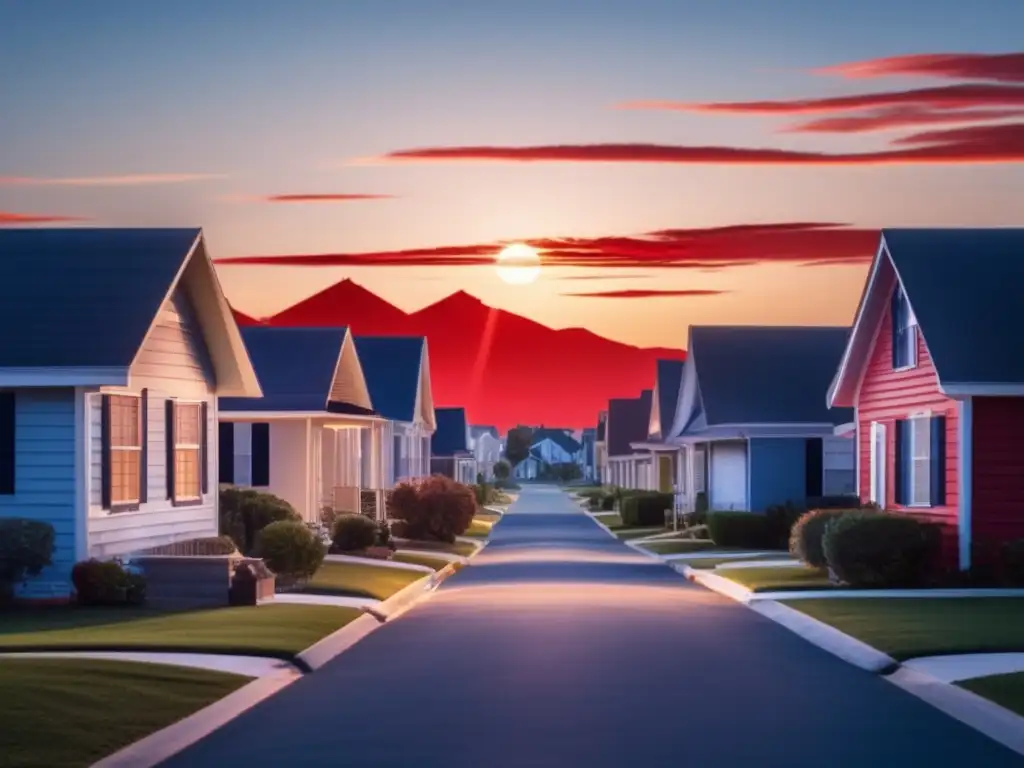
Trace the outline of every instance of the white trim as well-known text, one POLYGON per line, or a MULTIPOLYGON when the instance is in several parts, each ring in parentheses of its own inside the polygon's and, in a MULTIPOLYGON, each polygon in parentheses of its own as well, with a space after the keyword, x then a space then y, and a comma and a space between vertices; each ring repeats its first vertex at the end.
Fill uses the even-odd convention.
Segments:
POLYGON ((230 411, 220 410, 218 416, 220 421, 251 421, 260 422, 272 420, 283 420, 320 419, 335 422, 355 421, 373 423, 387 420, 378 415, 360 414, 341 414, 324 411, 230 411))
POLYGON ((123 387, 128 385, 129 371, 128 367, 12 367, 10 368, 0 368, 0 387, 30 387, 69 386, 86 387, 109 386, 123 387))
POLYGON ((971 564, 972 524, 972 499, 973 493, 972 482, 973 460, 973 399, 967 398, 958 403, 958 526, 959 562, 960 570, 968 570, 971 564))
POLYGON ((931 422, 932 414, 930 410, 910 413, 905 420, 906 427, 910 430, 909 437, 909 457, 910 467, 909 488, 907 488, 907 508, 929 508, 934 506, 931 497, 931 464, 932 460, 931 451, 931 422), (917 466, 922 457, 915 455, 918 447, 915 437, 916 422, 925 420, 928 429, 927 450, 927 461, 928 497, 926 501, 919 501, 914 498, 915 492, 917 466))
POLYGON ((943 394, 953 397, 992 396, 1024 396, 1024 383, 939 383, 940 390, 943 394))
POLYGON ((870 425, 869 470, 869 500, 884 508, 887 504, 887 493, 888 447, 887 430, 884 422, 872 421, 870 425), (879 440, 882 444, 880 463, 876 451, 879 440))
POLYGON ((844 436, 852 432, 855 432, 857 428, 857 424, 855 420, 854 422, 849 422, 835 426, 832 433, 836 436, 844 436))

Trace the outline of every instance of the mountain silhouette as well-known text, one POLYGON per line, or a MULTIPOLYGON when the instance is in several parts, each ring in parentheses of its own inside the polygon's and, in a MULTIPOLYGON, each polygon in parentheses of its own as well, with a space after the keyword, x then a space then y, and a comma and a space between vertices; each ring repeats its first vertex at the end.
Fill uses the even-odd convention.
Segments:
POLYGON ((518 424, 564 423, 573 428, 593 426, 610 398, 638 396, 640 391, 653 385, 656 359, 685 359, 684 351, 659 348, 641 348, 616 342, 580 328, 556 330, 516 314, 490 306, 462 290, 408 315, 358 284, 346 279, 266 320, 271 325, 307 326, 311 327, 345 325, 362 335, 422 335, 428 338, 433 395, 436 407, 465 406, 471 423, 496 425, 502 431, 518 424))

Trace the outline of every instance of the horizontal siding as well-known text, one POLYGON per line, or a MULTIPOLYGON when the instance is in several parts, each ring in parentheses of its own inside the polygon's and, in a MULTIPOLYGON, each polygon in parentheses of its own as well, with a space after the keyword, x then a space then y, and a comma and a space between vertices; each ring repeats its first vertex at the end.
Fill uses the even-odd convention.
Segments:
POLYGON ((1024 432, 1024 398, 998 397, 981 397, 973 399, 972 495, 972 538, 977 543, 996 542, 1024 537, 1024 453, 1021 449, 1021 436, 1024 432))
POLYGON ((24 518, 50 523, 55 529, 55 548, 53 563, 19 590, 21 596, 37 598, 66 597, 70 592, 70 570, 76 559, 75 477, 75 391, 70 388, 55 389, 15 389, 15 494, 0 496, 0 517, 24 518))
POLYGON ((798 506, 805 504, 807 481, 806 452, 807 440, 802 438, 756 438, 749 440, 750 511, 763 512, 770 506, 790 502, 798 506))

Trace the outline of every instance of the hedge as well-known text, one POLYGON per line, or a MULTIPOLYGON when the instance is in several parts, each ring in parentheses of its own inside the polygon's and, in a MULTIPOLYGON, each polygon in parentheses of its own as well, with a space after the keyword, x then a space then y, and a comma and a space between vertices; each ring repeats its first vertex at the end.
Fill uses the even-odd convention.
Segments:
POLYGON ((708 512, 707 523, 711 538, 716 545, 724 547, 748 548, 757 549, 771 547, 776 537, 771 522, 765 515, 743 511, 715 511, 708 512))
POLYGON ((620 515, 624 527, 661 526, 665 524, 665 511, 673 509, 673 494, 653 491, 642 491, 623 496, 621 504, 620 515))
POLYGON ((915 587, 924 585, 935 575, 940 556, 941 538, 938 526, 924 522, 907 514, 860 510, 848 512, 829 521, 825 528, 822 542, 826 562, 833 575, 842 582, 854 587, 885 588, 915 587))

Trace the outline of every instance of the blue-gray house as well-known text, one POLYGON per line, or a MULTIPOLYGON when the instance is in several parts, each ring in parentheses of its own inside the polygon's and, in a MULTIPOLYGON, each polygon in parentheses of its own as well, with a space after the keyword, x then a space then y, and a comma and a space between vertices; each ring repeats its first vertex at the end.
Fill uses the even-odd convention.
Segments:
POLYGON ((762 511, 772 505, 791 501, 800 505, 810 497, 853 493, 855 488, 854 440, 834 435, 835 426, 853 421, 850 409, 829 409, 824 399, 846 344, 847 327, 778 327, 696 326, 689 329, 688 360, 683 371, 675 417, 668 441, 680 446, 683 471, 680 478, 686 506, 695 504, 697 494, 705 494, 709 509, 762 511))
POLYGON ((22 594, 31 599, 65 599, 71 595, 70 570, 76 560, 124 556, 218 532, 217 447, 215 436, 218 396, 260 397, 261 390, 236 323, 209 259, 200 229, 79 229, 0 230, 0 323, 8 331, 0 337, 0 515, 50 522, 57 535, 53 565, 23 587, 22 594))
POLYGON ((656 360, 655 381, 648 422, 646 439, 632 444, 633 450, 641 452, 649 452, 651 471, 647 479, 651 490, 670 492, 679 484, 678 474, 680 470, 680 451, 678 446, 668 440, 675 416, 685 363, 680 360, 656 360))
POLYGON ((430 464, 432 474, 443 474, 459 482, 470 484, 475 482, 476 474, 476 462, 469 448, 469 431, 465 409, 460 407, 451 407, 435 409, 436 429, 431 439, 431 455, 430 464))

